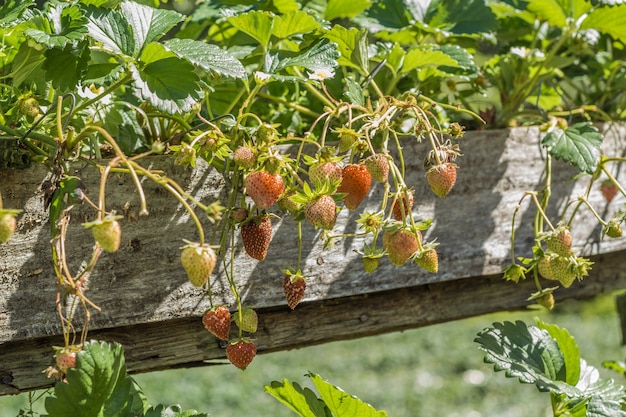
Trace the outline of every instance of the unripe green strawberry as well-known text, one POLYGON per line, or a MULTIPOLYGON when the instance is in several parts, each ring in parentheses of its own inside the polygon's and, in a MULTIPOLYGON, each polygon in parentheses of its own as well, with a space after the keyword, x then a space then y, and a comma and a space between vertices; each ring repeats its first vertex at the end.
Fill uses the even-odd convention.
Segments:
POLYGON ((549 310, 552 310, 555 304, 555 300, 553 295, 551 291, 550 293, 546 293, 536 298, 537 304, 538 304, 544 307, 549 310))
POLYGON ((226 354, 228 359, 233 365, 242 370, 245 370, 252 361, 256 355, 257 350, 253 341, 246 338, 242 338, 230 342, 226 349, 226 354))
POLYGON ((40 113, 40 108, 38 102, 35 98, 31 97, 26 97, 18 100, 18 109, 20 113, 32 118, 37 117, 40 113))
POLYGON ((337 132, 339 136, 338 153, 344 153, 349 151, 354 144, 361 136, 358 132, 350 128, 342 127, 337 132))
POLYGON ((607 223, 607 224, 603 230, 604 234, 612 238, 618 238, 622 236, 622 230, 621 226, 617 221, 613 220, 612 220, 607 223))
POLYGON ((62 348, 55 348, 56 351, 55 356, 55 361, 58 369, 63 373, 67 373, 70 368, 76 368, 76 363, 77 353, 82 349, 78 346, 75 345, 62 348))
POLYGON ((368 273, 372 273, 373 272, 378 268, 380 261, 380 257, 370 256, 363 256, 362 258, 364 270, 368 273))
POLYGON ((418 238, 421 240, 421 233, 417 232, 417 234, 407 229, 401 229, 397 230, 388 230, 383 233, 383 245, 391 262, 397 266, 403 266, 419 248, 418 238))
POLYGON ((262 123, 258 128, 256 133, 257 139, 259 144, 268 144, 274 141, 278 136, 278 132, 272 125, 267 123, 262 123))
POLYGON ((552 260, 554 259, 554 255, 545 254, 539 258, 537 265, 538 271, 540 275, 546 279, 551 280, 559 280, 552 270, 552 260))
POLYGON ((386 156, 382 154, 376 154, 367 158, 364 162, 365 166, 371 175, 373 179, 379 182, 386 182, 388 177, 389 171, 389 162, 386 156))
POLYGON ((573 254, 572 249, 572 237, 569 229, 564 226, 558 226, 555 230, 548 233, 546 239, 546 245, 548 250, 553 252, 562 256, 570 256, 573 254))
POLYGON ((17 210, 4 209, 0 208, 0 243, 6 242, 10 239, 13 234, 15 230, 17 221, 16 220, 15 215, 21 211, 17 210))
POLYGON ((238 312, 234 316, 234 320, 237 326, 243 331, 249 333, 256 333, 258 326, 258 316, 254 309, 248 307, 244 307, 241 312, 241 318, 238 312))
POLYGON ((122 216, 118 216, 108 215, 101 220, 98 220, 82 225, 87 228, 91 228, 94 239, 100 245, 104 251, 111 253, 116 252, 119 248, 121 241, 121 226, 117 220, 122 216))
POLYGON ((209 245, 196 243, 191 243, 183 248, 181 255, 181 262, 190 282, 195 286, 199 287, 205 284, 208 280, 216 265, 217 257, 214 251, 209 245))
POLYGON ((433 248, 428 248, 421 252, 415 259, 415 263, 422 268, 430 272, 435 273, 438 271, 438 255, 437 251, 433 248))
POLYGON ((233 156, 233 161, 239 166, 245 169, 248 169, 255 165, 256 160, 256 156, 253 150, 248 146, 240 146, 234 151, 233 156))
POLYGON ((221 306, 214 307, 206 310, 202 319, 203 326, 211 333, 218 338, 222 340, 229 340, 231 316, 230 312, 226 306, 221 305, 221 306))
POLYGON ((552 260, 550 264, 551 270, 555 277, 560 282, 562 286, 566 288, 570 287, 577 277, 576 272, 574 269, 570 259, 566 257, 557 255, 552 260))
POLYGON ((295 196, 297 194, 291 190, 284 193, 277 202, 277 206, 281 211, 289 213, 293 216, 297 215, 302 206, 302 204, 293 200, 291 197, 295 196))
POLYGON ((446 197, 455 184, 457 176, 456 165, 449 163, 443 163, 432 167, 426 172, 427 181, 433 191, 438 197, 442 198, 446 197))
POLYGON ((313 185, 325 183, 336 183, 342 179, 342 169, 337 162, 330 161, 313 164, 310 166, 308 171, 309 179, 313 185))
POLYGON ((314 227, 329 230, 333 228, 336 222, 337 213, 335 200, 330 195, 322 195, 317 198, 307 203, 304 208, 304 213, 305 217, 314 227))

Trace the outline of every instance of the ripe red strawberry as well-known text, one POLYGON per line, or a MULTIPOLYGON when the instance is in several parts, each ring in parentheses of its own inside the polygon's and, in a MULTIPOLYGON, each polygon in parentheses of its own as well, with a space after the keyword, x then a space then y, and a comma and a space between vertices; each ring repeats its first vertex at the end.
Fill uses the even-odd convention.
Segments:
POLYGON ((310 222, 313 226, 327 230, 331 230, 334 226, 336 222, 337 213, 335 200, 329 195, 322 195, 317 198, 307 203, 304 208, 304 213, 306 220, 310 222))
POLYGON ((191 243, 182 248, 181 258, 181 262, 190 282, 195 286, 199 287, 205 284, 208 280, 216 264, 217 257, 213 249, 207 244, 201 245, 198 243, 191 243))
POLYGON ((121 226, 117 220, 121 216, 107 216, 101 220, 97 220, 93 222, 84 224, 85 227, 92 229, 92 233, 95 240, 105 251, 111 253, 118 250, 121 242, 121 226))
POLYGON ((610 179, 606 179, 601 183, 600 188, 600 190, 607 203, 610 203, 617 194, 618 192, 618 188, 616 184, 611 180, 610 179))
POLYGON ((397 199, 395 199, 392 208, 392 210, 395 220, 402 221, 406 216, 411 214, 414 202, 414 196, 412 191, 409 190, 404 193, 398 195, 397 199), (404 210, 404 217, 403 214, 402 207, 404 210))
POLYGON ((343 168, 342 176, 342 180, 337 190, 338 193, 345 193, 347 194, 344 199, 345 206, 350 210, 355 210, 359 206, 366 196, 370 189, 372 177, 365 165, 357 164, 350 164, 343 168))
POLYGON ((433 248, 429 248, 421 252, 419 256, 415 258, 415 263, 422 268, 430 272, 435 273, 438 271, 438 255, 437 251, 433 248))
POLYGON ((308 171, 309 179, 313 185, 319 184, 327 182, 330 183, 334 183, 340 181, 342 178, 342 169, 337 162, 330 161, 313 164, 310 166, 308 171))
POLYGON ((239 146, 234 152, 233 155, 233 161, 239 166, 246 169, 250 168, 255 164, 256 160, 256 156, 253 150, 248 146, 239 146))
POLYGON ((397 230, 388 230, 383 233, 383 245, 391 262, 395 265, 398 266, 404 265, 419 248, 418 238, 421 242, 421 234, 418 230, 417 234, 405 229, 401 229, 397 230))
POLYGON ((6 210, 0 209, 0 244, 8 241, 14 232, 16 227, 16 221, 15 214, 12 212, 17 212, 17 210, 6 210))
POLYGON ((266 171, 254 171, 247 175, 244 183, 247 193, 257 206, 262 209, 266 209, 273 205, 277 201, 284 191, 284 182, 282 177, 278 174, 271 174, 266 171))
POLYGON ((204 326, 208 331, 221 340, 228 340, 229 338, 231 315, 229 309, 222 305, 213 308, 207 309, 202 318, 202 322, 204 326))
POLYGON ((241 237, 245 251, 251 257, 260 261, 266 257, 272 235, 272 225, 268 215, 263 215, 252 218, 241 225, 241 237))
POLYGON ((305 294, 306 286, 306 282, 303 276, 299 272, 295 273, 287 272, 284 277, 283 282, 283 288, 286 298, 288 306, 293 310, 301 301, 305 294))
POLYGON ((373 179, 379 182, 386 182, 388 177, 389 171, 389 162, 386 156, 382 154, 376 154, 367 158, 364 162, 365 166, 371 175, 373 179))
POLYGON ((233 365, 242 370, 245 370, 255 357, 257 352, 255 344, 252 340, 245 338, 241 338, 229 343, 226 349, 226 354, 228 359, 233 365))
POLYGON ((258 317, 257 313, 253 309, 249 307, 244 307, 241 312, 241 318, 238 312, 234 316, 234 320, 236 324, 242 331, 250 333, 256 333, 258 326, 258 317))
POLYGON ((449 163, 443 163, 432 167, 426 172, 427 181, 433 191, 438 197, 443 198, 450 192, 456 181, 457 176, 456 165, 449 163))
POLYGON ((56 351, 55 356, 55 361, 58 368, 62 373, 67 373, 70 368, 76 368, 76 362, 77 354, 80 350, 80 347, 76 346, 69 346, 62 348, 55 348, 56 351))

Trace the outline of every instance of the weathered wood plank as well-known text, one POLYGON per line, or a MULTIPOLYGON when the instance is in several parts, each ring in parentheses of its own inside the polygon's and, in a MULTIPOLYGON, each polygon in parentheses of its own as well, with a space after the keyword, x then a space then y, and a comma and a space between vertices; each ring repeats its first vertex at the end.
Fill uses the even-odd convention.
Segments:
MULTIPOLYGON (((370 276, 363 271, 359 255, 353 252, 364 244, 361 239, 342 239, 333 251, 324 251, 313 229, 305 226, 304 273, 309 279, 305 303, 292 313, 285 307, 280 270, 296 261, 295 224, 288 218, 274 222, 274 237, 267 259, 259 263, 238 252, 236 281, 245 304, 256 307, 266 321, 258 339, 262 351, 284 349, 336 339, 363 336, 498 310, 522 307, 531 289, 525 286, 501 285, 496 275, 510 261, 509 238, 512 212, 524 192, 541 186, 542 163, 537 129, 518 128, 510 131, 469 132, 463 140, 458 183, 446 199, 436 199, 427 187, 422 168, 425 146, 414 142, 403 145, 407 166, 407 183, 416 188, 415 214, 419 219, 434 218, 435 222, 425 237, 439 239, 440 271, 434 275, 414 267, 394 268, 387 260, 370 276), (320 336, 310 335, 313 320, 339 302, 349 315, 362 306, 379 311, 369 302, 380 296, 413 294, 420 303, 440 315, 405 324, 379 320, 347 325, 352 319, 329 324, 320 336), (476 287, 498 297, 485 297, 452 315, 449 308, 473 300, 447 298, 445 291, 456 293, 449 296, 475 297, 483 293, 468 291, 476 287), (513 305, 502 301, 509 291, 516 293, 513 305), (435 285, 447 290, 431 294, 435 285), (420 301, 424 294, 431 295, 427 302, 420 301)), ((114 335, 126 343, 132 369, 136 371, 172 367, 224 356, 207 334, 202 333, 197 319, 209 305, 205 292, 190 286, 178 261, 182 239, 194 240, 194 230, 184 213, 162 189, 146 182, 150 216, 123 222, 123 247, 115 254, 103 254, 90 280, 88 297, 103 309, 93 314, 90 324, 91 337, 114 335), (139 340, 151 340, 149 332, 173 335, 162 344, 172 344, 172 351, 159 352, 140 344, 139 340), (174 346, 188 340, 181 329, 188 329, 198 348, 183 357, 172 354, 174 346)), ((0 361, 18 360, 16 345, 30 350, 11 369, 14 385, 26 390, 47 383, 26 374, 36 368, 38 373, 50 362, 50 344, 59 344, 60 324, 55 312, 56 284, 50 258, 49 227, 38 190, 47 173, 40 168, 28 171, 0 170, 0 190, 6 207, 26 209, 19 219, 18 230, 10 243, 0 245, 0 344, 0 361)), ((154 165, 165 171, 205 204, 224 196, 219 176, 202 164, 195 170, 187 170, 156 159, 154 165)), ((591 214, 581 209, 573 230, 576 248, 588 255, 609 254, 626 250, 626 238, 600 241, 600 232, 591 214)), ((91 235, 79 223, 94 218, 94 211, 86 206, 76 209, 68 243, 71 267, 75 270, 84 262, 92 247, 91 235)), ((552 189, 553 215, 570 200, 583 192, 584 179, 570 180, 575 170, 556 161, 552 189)), ((121 211, 127 201, 136 214, 138 201, 130 178, 114 175, 108 182, 107 208, 121 211)), ((375 210, 383 188, 377 184, 359 212, 341 211, 335 233, 354 232, 354 221, 363 210, 375 210)), ((516 237, 520 255, 528 255, 532 244, 531 211, 526 201, 521 206, 516 237)), ((592 277, 559 294, 589 295, 624 285, 620 274, 615 280, 599 283, 592 277)), ((232 304, 232 298, 221 268, 212 280, 214 302, 232 304)), ((626 128, 615 127, 606 138, 604 153, 621 156, 626 128)), ((602 215, 618 212, 624 201, 619 197, 607 206, 597 189, 591 193, 591 202, 602 215)), ((98 182, 98 171, 88 167, 79 173, 88 186, 88 194, 94 198, 98 182)), ((603 262, 594 266, 593 276, 605 274, 603 262)), ((621 259, 618 255, 611 261, 620 264, 621 259)), ((393 311, 395 303, 385 306, 393 311)))
MULTIPOLYGON (((492 312, 524 309, 528 304, 527 298, 534 286, 532 279, 516 285, 504 282, 499 274, 415 286, 333 299, 304 302, 293 312, 284 305, 259 309, 259 329, 255 336, 259 354, 282 350, 294 349, 333 341, 364 337, 425 326, 492 312)), ((198 317, 187 317, 152 323, 97 330, 90 333, 93 339, 121 342, 124 346, 129 373, 139 373, 173 368, 203 366, 226 363, 224 342, 218 341, 203 328, 198 317)), ((43 337, 24 341, 6 342, 0 346, 0 395, 15 394, 22 391, 48 387, 54 382, 40 372, 53 362, 51 346, 62 342, 59 337, 43 337)), ((569 298, 583 298, 626 287, 625 250, 591 258, 602 267, 594 269, 584 285, 577 285, 558 293, 557 302, 569 298)))

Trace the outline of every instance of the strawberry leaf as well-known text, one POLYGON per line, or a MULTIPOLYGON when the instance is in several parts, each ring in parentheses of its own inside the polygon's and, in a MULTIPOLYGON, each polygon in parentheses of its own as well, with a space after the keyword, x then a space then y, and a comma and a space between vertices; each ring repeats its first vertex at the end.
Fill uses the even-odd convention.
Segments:
POLYGON ((322 379, 319 375, 313 374, 308 374, 314 384, 320 396, 333 415, 338 416, 380 417, 384 417, 388 414, 384 411, 378 411, 370 405, 362 401, 358 398, 347 393, 335 386, 322 379))
POLYGON ((371 5, 372 1, 370 0, 354 0, 350 1, 340 0, 328 0, 324 15, 324 18, 329 21, 338 18, 352 18, 366 10, 371 5))
POLYGON ((354 28, 347 29, 339 25, 335 25, 323 36, 336 44, 340 54, 338 58, 338 63, 343 66, 350 66, 363 71, 368 71, 367 31, 361 30, 354 28))
POLYGON ((174 405, 165 407, 164 405, 158 405, 147 410, 143 417, 209 417, 209 415, 205 413, 200 413, 195 410, 184 410, 178 405, 174 405))
POLYGON ((126 1, 121 4, 121 12, 127 22, 132 29, 135 47, 132 56, 137 57, 146 45, 161 38, 163 35, 177 24, 183 20, 184 16, 172 10, 156 9, 148 6, 144 6, 131 1, 126 1))
POLYGON ((595 29, 601 32, 609 35, 622 42, 626 42, 626 26, 624 22, 626 18, 626 3, 620 2, 620 4, 613 7, 599 7, 592 10, 587 18, 583 22, 581 26, 582 29, 595 29))
POLYGON ((272 24, 273 19, 270 13, 262 11, 252 11, 250 12, 230 17, 228 20, 230 24, 240 31, 248 35, 258 41, 262 45, 264 49, 267 48, 271 36, 272 24))
POLYGON ((85 41, 78 44, 68 44, 63 48, 53 48, 46 50, 44 54, 45 58, 42 68, 46 72, 46 77, 52 84, 56 88, 61 91, 69 91, 74 90, 82 77, 82 74, 87 70, 90 53, 85 41))
POLYGON ((163 43, 164 47, 180 58, 207 71, 212 71, 222 75, 234 78, 244 78, 246 75, 245 69, 241 63, 234 57, 227 52, 215 45, 209 44, 203 42, 190 39, 185 39, 173 38, 163 43))
POLYGON ((626 412, 621 409, 621 404, 624 400, 626 394, 622 386, 616 383, 611 379, 601 379, 598 371, 595 367, 588 365, 585 360, 581 360, 581 372, 580 379, 576 387, 582 391, 581 396, 587 399, 586 410, 586 414, 581 415, 588 417, 626 417, 626 412))
POLYGON ((554 129, 547 134, 542 141, 542 145, 548 149, 549 153, 557 159, 570 163, 582 172, 592 174, 596 168, 600 157, 600 147, 604 138, 593 125, 586 122, 582 122, 569 127, 564 130, 559 128, 554 129))
POLYGON ((104 47, 116 54, 122 54, 128 56, 134 56, 136 48, 135 42, 130 25, 121 13, 116 10, 109 10, 105 12, 99 9, 90 8, 87 14, 88 24, 87 24, 89 35, 97 41, 101 42, 104 47))
POLYGON ((574 339, 566 329, 562 329, 555 325, 545 323, 537 319, 537 326, 541 329, 546 330, 558 344, 561 352, 562 352, 565 363, 565 382, 571 385, 576 385, 579 381, 581 369, 580 368, 580 364, 581 360, 578 346, 574 339))
POLYGON ((270 385, 265 386, 266 391, 281 403, 294 412, 302 417, 327 417, 324 408, 324 404, 318 399, 313 391, 308 388, 302 388, 299 384, 291 382, 285 379, 281 382, 276 381, 272 381, 270 385))
POLYGON ((44 45, 49 48, 64 48, 67 44, 72 44, 83 39, 84 35, 87 31, 85 24, 86 20, 77 6, 69 6, 65 4, 60 4, 56 6, 53 6, 45 16, 47 21, 45 30, 41 29, 29 28, 24 31, 25 34, 36 42, 44 45))
POLYGON ((283 39, 298 34, 307 33, 320 28, 320 23, 312 16, 308 13, 299 10, 295 10, 280 16, 275 16, 273 20, 272 30, 272 34, 278 38, 283 39))
POLYGON ((49 417, 64 417, 68 416, 79 417, 107 416, 129 417, 143 414, 145 408, 145 399, 132 378, 127 375, 122 345, 115 343, 110 343, 93 341, 85 344, 83 350, 77 354, 77 367, 69 369, 66 376, 68 382, 56 382, 52 395, 46 398, 45 407, 49 417))
POLYGON ((579 392, 575 387, 564 382, 566 371, 566 363, 557 343, 547 331, 533 326, 528 328, 523 321, 507 322, 501 323, 494 323, 494 327, 486 329, 479 333, 475 341, 485 353, 485 362, 494 364, 494 370, 499 371, 504 370, 507 377, 517 378, 524 383, 535 384, 540 391, 548 391, 573 397, 577 396, 579 392))
POLYGON ((32 0, 22 0, 18 1, 14 0, 10 0, 4 2, 0 7, 0 27, 10 27, 14 26, 22 21, 22 16, 25 10, 27 10, 30 6, 36 3, 32 0))
POLYGON ((308 70, 315 71, 321 69, 331 69, 337 66, 337 59, 339 58, 340 54, 337 48, 337 44, 329 42, 327 39, 323 39, 304 52, 294 57, 286 58, 281 61, 278 69, 282 69, 291 66, 301 66, 308 70))

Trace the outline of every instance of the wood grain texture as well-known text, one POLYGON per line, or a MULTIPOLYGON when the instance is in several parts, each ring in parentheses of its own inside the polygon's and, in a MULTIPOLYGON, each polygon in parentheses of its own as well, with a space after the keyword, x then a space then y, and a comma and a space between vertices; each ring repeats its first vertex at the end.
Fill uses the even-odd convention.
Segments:
MULTIPOLYGON (((363 239, 343 238, 332 251, 324 251, 314 228, 304 227, 303 272, 309 279, 305 302, 293 312, 287 308, 281 286, 283 269, 297 260, 295 224, 289 217, 274 221, 274 235, 268 256, 263 262, 256 262, 240 251, 236 255, 236 282, 245 304, 258 308, 262 323, 258 338, 260 352, 284 349, 397 330, 501 310, 522 308, 532 288, 526 283, 517 286, 501 282, 499 274, 509 262, 511 215, 525 191, 540 189, 543 164, 537 129, 520 128, 509 131, 469 132, 463 140, 458 182, 446 199, 437 199, 427 186, 422 167, 426 146, 413 141, 402 146, 407 166, 406 182, 416 190, 415 217, 420 220, 431 218, 435 220, 425 237, 439 240, 440 271, 434 275, 411 265, 398 269, 385 260, 374 274, 367 275, 355 250, 363 248, 363 239), (396 313, 408 308, 412 313, 403 323, 396 313), (395 301, 377 306, 382 299, 395 301)), ((194 229, 181 207, 161 188, 144 180, 151 215, 136 218, 138 201, 131 179, 116 174, 108 180, 107 208, 122 213, 126 202, 132 206, 123 223, 123 246, 116 254, 103 254, 90 280, 88 297, 103 310, 92 315, 90 337, 118 340, 125 344, 130 370, 138 372, 184 366, 224 357, 223 350, 201 327, 199 319, 209 303, 205 292, 190 285, 178 260, 183 239, 196 240, 194 229), (156 338, 163 338, 158 349, 150 345, 156 338), (175 348, 187 344, 184 354, 175 348)), ((44 386, 50 382, 36 374, 51 363, 51 345, 60 343, 60 324, 55 310, 56 286, 50 255, 50 232, 39 189, 47 174, 40 166, 28 171, 0 170, 0 190, 6 207, 23 208, 16 233, 10 243, 0 245, 0 370, 0 381, 6 381, 2 394, 44 386)), ((590 278, 568 290, 558 290, 556 296, 588 296, 623 285, 625 239, 601 240, 599 227, 587 210, 579 210, 572 230, 577 251, 598 259, 590 278), (604 256, 610 257, 612 264, 607 268, 604 256)), ((170 161, 156 158, 149 163, 164 171, 204 204, 226 197, 220 176, 203 163, 195 171, 173 166, 170 161)), ((85 205, 75 209, 68 244, 71 269, 78 270, 92 250, 92 235, 79 224, 95 218, 94 210, 85 205)), ((555 161, 552 194, 553 217, 571 200, 584 192, 585 178, 571 180, 576 170, 555 161)), ((531 255, 533 210, 525 199, 520 206, 516 231, 517 255, 531 255)), ((355 212, 341 211, 335 233, 354 233, 354 222, 364 210, 376 210, 383 188, 376 183, 364 205, 355 212)), ((608 127, 603 152, 609 155, 623 155, 624 127, 608 127)), ((212 279, 214 303, 233 303, 221 266, 212 279)), ((621 197, 606 205, 597 189, 592 191, 590 201, 601 215, 610 218, 625 202, 621 197)), ((96 199, 99 177, 97 169, 87 168, 79 172, 92 199, 96 199)))

